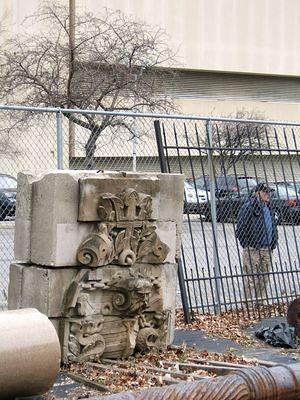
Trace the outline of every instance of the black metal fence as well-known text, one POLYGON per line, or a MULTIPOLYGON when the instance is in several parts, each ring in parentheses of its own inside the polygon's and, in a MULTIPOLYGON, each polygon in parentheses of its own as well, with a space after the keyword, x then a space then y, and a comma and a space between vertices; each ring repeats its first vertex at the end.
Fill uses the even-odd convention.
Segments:
POLYGON ((263 121, 245 121, 221 119, 216 120, 204 119, 195 121, 173 120, 158 120, 154 123, 162 172, 183 172, 186 176, 184 206, 184 219, 182 239, 182 258, 181 285, 182 297, 186 318, 195 313, 215 313, 232 310, 257 317, 280 314, 284 311, 285 305, 300 294, 299 278, 300 268, 300 250, 298 242, 300 237, 300 148, 299 125, 270 123, 263 121))

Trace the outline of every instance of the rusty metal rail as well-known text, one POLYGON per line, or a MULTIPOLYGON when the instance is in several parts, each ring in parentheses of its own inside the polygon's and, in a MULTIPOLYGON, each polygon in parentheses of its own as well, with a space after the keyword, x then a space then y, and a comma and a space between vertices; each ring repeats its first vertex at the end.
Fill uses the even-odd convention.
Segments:
POLYGON ((287 400, 300 399, 300 363, 289 365, 280 365, 268 368, 262 366, 242 369, 233 374, 197 382, 186 382, 164 387, 157 387, 146 389, 136 392, 124 392, 110 396, 93 398, 95 400, 161 400, 195 400, 197 399, 206 400, 287 400))

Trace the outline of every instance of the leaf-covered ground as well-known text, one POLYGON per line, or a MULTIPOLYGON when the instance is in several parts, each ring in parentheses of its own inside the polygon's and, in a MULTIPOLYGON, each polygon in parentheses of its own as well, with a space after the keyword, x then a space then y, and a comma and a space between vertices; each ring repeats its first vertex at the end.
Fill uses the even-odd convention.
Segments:
MULTIPOLYGON (((165 351, 157 352, 151 352, 147 354, 138 354, 130 359, 130 366, 128 366, 128 371, 118 371, 118 367, 105 370, 100 369, 87 363, 79 364, 73 364, 68 367, 71 372, 93 381, 104 386, 107 386, 112 393, 116 393, 129 390, 133 391, 144 388, 148 388, 154 386, 162 386, 165 384, 162 378, 161 374, 150 371, 151 367, 162 369, 165 361, 170 361, 174 363, 166 372, 165 377, 170 377, 172 371, 179 371, 179 363, 187 362, 192 358, 198 358, 244 365, 247 364, 255 365, 255 362, 249 361, 230 352, 225 354, 211 353, 182 346, 177 348, 171 348, 165 351), (143 375, 139 372, 146 373, 151 372, 152 377, 143 375)), ((215 377, 214 373, 199 369, 193 372, 186 381, 192 381, 200 377, 215 377)), ((100 393, 103 396, 105 392, 100 393)))
MULTIPOLYGON (((137 354, 126 361, 122 367, 115 365, 98 367, 92 363, 72 364, 64 368, 63 372, 73 374, 103 387, 103 390, 98 390, 89 385, 79 384, 69 391, 65 391, 65 397, 57 396, 50 391, 44 398, 48 400, 60 399, 64 398, 70 400, 81 399, 129 390, 133 391, 154 386, 161 386, 166 384, 161 374, 149 370, 153 368, 166 368, 164 362, 168 361, 172 362, 164 377, 167 378, 172 377, 172 371, 179 371, 179 363, 189 362, 189 359, 202 359, 237 364, 247 364, 256 365, 255 361, 246 359, 231 352, 221 354, 193 348, 183 345, 179 347, 171 347, 164 351, 152 352, 145 354, 137 354)), ((242 346, 253 347, 260 346, 260 343, 246 332, 249 327, 259 322, 257 312, 249 314, 238 312, 229 312, 218 315, 208 315, 195 314, 191 324, 186 325, 184 321, 183 312, 178 310, 176 314, 176 329, 193 330, 202 330, 206 335, 234 340, 242 346)), ((264 307, 263 311, 264 315, 273 316, 284 315, 286 311, 285 305, 281 305, 270 308, 264 307)), ((214 373, 199 369, 191 373, 187 380, 199 379, 199 376, 215 376, 214 373)), ((66 376, 64 380, 66 386, 75 381, 66 376)))
MULTIPOLYGON (((239 344, 245 346, 259 346, 261 343, 247 333, 247 328, 256 324, 260 321, 257 310, 248 313, 236 312, 238 311, 225 312, 219 315, 203 314, 195 314, 191 324, 185 324, 183 313, 180 309, 176 314, 176 329, 193 330, 202 330, 208 335, 229 339, 235 341, 239 344)), ((272 305, 272 307, 265 306, 260 310, 260 314, 272 317, 286 314, 286 304, 281 304, 279 305, 272 305)))

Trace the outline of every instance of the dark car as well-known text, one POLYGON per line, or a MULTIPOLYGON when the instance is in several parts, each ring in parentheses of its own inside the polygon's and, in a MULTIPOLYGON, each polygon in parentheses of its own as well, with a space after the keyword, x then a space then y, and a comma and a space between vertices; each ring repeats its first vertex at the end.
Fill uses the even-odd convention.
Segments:
MULTIPOLYGON (((270 194, 270 206, 274 212, 278 224, 288 223, 299 224, 300 222, 300 196, 297 195, 296 191, 285 183, 270 183, 269 185, 271 189, 270 194)), ((254 195, 254 187, 250 190, 247 188, 243 188, 237 193, 226 196, 226 198, 220 199, 217 203, 217 217, 219 221, 235 221, 240 207, 249 197, 254 195)))
POLYGON ((278 223, 285 223, 300 224, 300 196, 295 189, 286 183, 282 182, 280 183, 271 183, 269 186, 273 189, 271 193, 270 200, 270 204, 278 216, 278 223))
MULTIPOLYGON (((237 214, 235 207, 239 208, 240 204, 240 197, 244 198, 244 193, 250 193, 252 189, 256 186, 258 182, 255 178, 247 176, 231 175, 225 176, 217 176, 215 181, 216 211, 217 221, 222 222, 226 222, 234 220, 237 214)), ((210 181, 208 175, 195 179, 195 182, 197 189, 202 189, 207 190, 210 194, 210 181)), ((205 212, 206 220, 211 220, 211 212, 209 202, 205 212)))
POLYGON ((16 197, 17 187, 17 180, 13 177, 9 175, 5 174, 0 174, 0 221, 4 221, 6 217, 13 217, 15 214, 16 197))
MULTIPOLYGON (((235 193, 239 192, 242 188, 252 188, 257 185, 258 181, 253 177, 234 175, 227 175, 225 176, 217 176, 215 180, 216 197, 220 198, 227 195, 229 193, 235 193)), ((209 176, 203 176, 195 179, 195 184, 198 190, 199 189, 210 191, 210 181, 209 176)))

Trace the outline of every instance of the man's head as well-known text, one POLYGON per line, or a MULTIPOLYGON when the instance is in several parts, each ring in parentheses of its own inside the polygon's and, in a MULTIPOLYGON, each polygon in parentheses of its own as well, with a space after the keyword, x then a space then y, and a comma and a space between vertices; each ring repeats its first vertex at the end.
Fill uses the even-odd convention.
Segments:
POLYGON ((257 198, 261 201, 265 203, 268 203, 270 200, 270 193, 271 189, 264 183, 259 183, 255 188, 255 194, 257 198))

